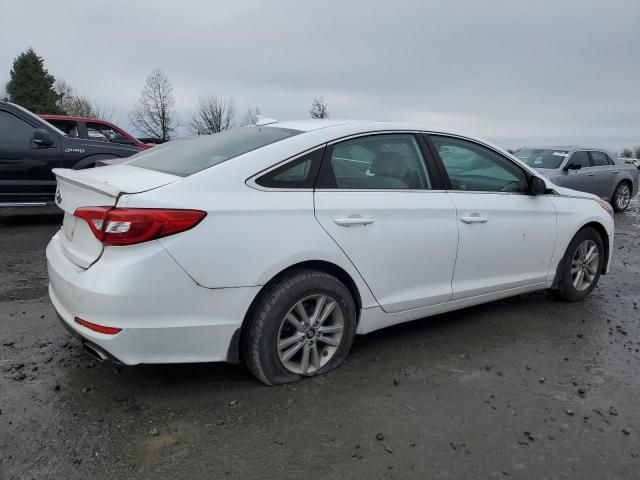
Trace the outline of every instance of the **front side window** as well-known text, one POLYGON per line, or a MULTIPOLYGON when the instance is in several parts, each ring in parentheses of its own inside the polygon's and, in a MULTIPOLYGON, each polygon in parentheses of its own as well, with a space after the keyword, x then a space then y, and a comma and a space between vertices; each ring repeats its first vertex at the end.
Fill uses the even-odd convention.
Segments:
POLYGON ((351 189, 431 189, 431 184, 419 146, 413 134, 381 134, 352 139, 334 145, 327 167, 323 167, 327 173, 323 176, 327 184, 320 186, 326 188, 351 189))
POLYGON ((607 166, 609 163, 607 156, 605 153, 598 151, 592 151, 591 154, 592 163, 594 167, 603 166, 607 166))
POLYGON ((301 133, 301 131, 276 127, 265 127, 254 126, 233 129, 210 135, 205 135, 186 140, 178 140, 164 144, 163 148, 154 148, 135 155, 126 163, 134 166, 181 176, 188 176, 246 153, 301 133))
POLYGON ((432 136, 433 141, 451 182, 453 190, 470 191, 525 193, 528 189, 527 177, 523 169, 508 159, 488 148, 470 141, 450 137, 432 136))
POLYGON ((567 164, 568 165, 574 165, 582 167, 580 168, 585 168, 590 166, 589 159, 588 155, 586 151, 575 151, 571 156, 567 164))
POLYGON ((0 149, 8 148, 11 149, 23 149, 29 147, 33 134, 34 128, 30 125, 17 117, 5 111, 0 111, 0 149))

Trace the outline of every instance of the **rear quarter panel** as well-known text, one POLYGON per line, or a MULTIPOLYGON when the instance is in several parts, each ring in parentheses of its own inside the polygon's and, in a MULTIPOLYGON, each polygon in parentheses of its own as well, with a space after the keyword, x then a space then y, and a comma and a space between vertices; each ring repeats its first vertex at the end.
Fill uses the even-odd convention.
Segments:
POLYGON ((313 191, 260 191, 244 185, 236 189, 223 185, 212 185, 209 191, 189 191, 188 182, 179 182, 171 185, 137 195, 124 196, 118 206, 154 208, 189 208, 205 210, 208 216, 192 230, 159 240, 160 243, 196 283, 207 288, 228 288, 264 285, 281 271, 300 262, 317 260, 330 262, 344 269, 357 285, 364 308, 378 305, 362 278, 347 257, 335 244, 314 218, 313 191))

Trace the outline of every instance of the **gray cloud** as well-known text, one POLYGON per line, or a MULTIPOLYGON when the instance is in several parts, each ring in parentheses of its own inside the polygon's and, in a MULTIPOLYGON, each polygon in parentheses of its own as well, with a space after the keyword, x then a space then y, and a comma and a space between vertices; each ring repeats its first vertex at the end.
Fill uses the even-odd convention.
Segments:
POLYGON ((640 2, 619 0, 599 2, 545 0, 441 1, 395 1, 376 5, 370 1, 247 1, 113 2, 108 6, 87 2, 15 1, 1 9, 0 79, 7 77, 13 57, 31 45, 44 57, 49 70, 89 96, 114 107, 117 119, 127 125, 127 114, 137 97, 148 72, 161 67, 173 83, 180 115, 185 118, 201 94, 211 91, 234 98, 239 111, 257 104, 265 114, 282 119, 306 117, 314 95, 324 94, 332 117, 390 119, 426 122, 469 131, 506 146, 554 142, 598 144, 615 150, 640 142, 640 99, 638 95, 640 28, 640 2))

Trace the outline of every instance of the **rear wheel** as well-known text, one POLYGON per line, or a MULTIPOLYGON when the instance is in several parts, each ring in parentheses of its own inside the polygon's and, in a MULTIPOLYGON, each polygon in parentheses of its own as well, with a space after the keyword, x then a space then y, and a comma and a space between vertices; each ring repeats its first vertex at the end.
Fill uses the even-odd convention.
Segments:
POLYGON ((626 210, 629 205, 631 198, 631 188, 628 182, 622 181, 616 188, 613 195, 612 200, 612 205, 615 211, 620 212, 626 210))
POLYGON ((579 301, 585 298, 595 287, 599 279, 604 260, 604 244, 598 232, 592 228, 586 227, 579 231, 571 242, 559 266, 558 272, 559 278, 556 292, 560 298, 569 301, 579 301))
POLYGON ((323 374, 337 367, 346 359, 355 335, 356 325, 356 308, 348 289, 336 278, 323 272, 306 270, 293 272, 267 288, 250 313, 247 324, 243 329, 243 352, 248 367, 259 380, 269 385, 293 382, 305 377, 323 374))

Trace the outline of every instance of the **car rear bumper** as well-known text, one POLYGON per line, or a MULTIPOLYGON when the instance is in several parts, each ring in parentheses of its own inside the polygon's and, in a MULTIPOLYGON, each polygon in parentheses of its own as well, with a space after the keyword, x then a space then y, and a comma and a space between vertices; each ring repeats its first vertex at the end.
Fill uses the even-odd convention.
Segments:
POLYGON ((146 363, 173 363, 223 361, 228 359, 234 333, 239 329, 247 309, 260 287, 208 289, 198 286, 178 265, 156 241, 129 247, 107 247, 98 261, 88 269, 82 269, 69 260, 62 251, 58 234, 52 239, 47 248, 47 259, 49 275, 49 294, 62 323, 98 353, 127 365, 146 363), (97 332, 77 323, 75 317, 100 325, 123 329, 113 336, 97 332))

